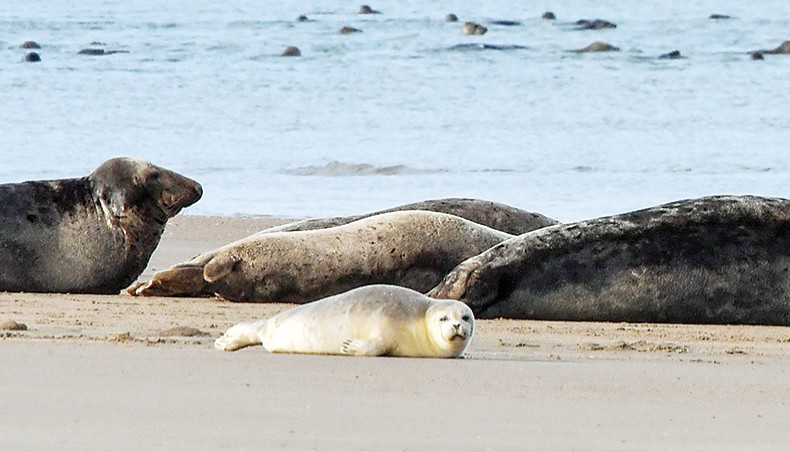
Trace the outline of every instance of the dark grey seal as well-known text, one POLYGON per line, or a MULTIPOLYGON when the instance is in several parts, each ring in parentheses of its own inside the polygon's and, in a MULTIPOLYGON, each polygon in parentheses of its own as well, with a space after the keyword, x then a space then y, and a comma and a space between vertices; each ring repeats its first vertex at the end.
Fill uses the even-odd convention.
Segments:
POLYGON ((673 51, 663 54, 658 57, 658 59, 683 59, 685 58, 681 53, 679 50, 673 50, 673 51))
POLYGON ((444 199, 429 200, 399 206, 362 215, 304 220, 267 229, 259 233, 302 231, 321 229, 343 225, 368 217, 397 211, 416 210, 436 212, 453 215, 513 235, 517 235, 560 223, 556 220, 538 213, 527 211, 500 203, 485 200, 462 198, 446 198, 444 199))
POLYGON ((29 52, 23 57, 23 61, 28 62, 39 62, 42 60, 41 59, 40 55, 36 52, 29 52))
POLYGON ((549 11, 547 11, 542 14, 541 18, 545 20, 556 20, 556 16, 553 12, 549 11))
POLYGON ((723 14, 714 13, 709 16, 709 19, 714 20, 724 20, 731 19, 731 16, 723 14))
POLYGON ((753 51, 755 52, 750 53, 750 58, 753 60, 764 60, 764 55, 762 52, 758 51, 753 51))
POLYGON ((587 321, 790 325, 790 200, 749 196, 716 196, 671 203, 620 215, 546 228, 508 240, 460 264, 429 294, 437 298, 458 299, 468 304, 478 318, 508 318, 587 321))
POLYGON ((116 158, 104 162, 90 175, 82 178, 0 184, 0 291, 87 293, 116 294, 136 279, 145 268, 164 230, 166 222, 183 208, 197 202, 202 194, 201 186, 193 180, 143 161, 126 158, 116 158))
POLYGON ((522 23, 518 21, 510 20, 492 20, 490 23, 494 25, 507 26, 518 26, 522 25, 522 23))
POLYGON ((445 16, 445 22, 458 22, 459 20, 456 14, 450 13, 445 16))
POLYGON ((37 42, 33 41, 26 41, 21 44, 20 43, 20 48, 27 49, 41 49, 41 47, 37 42))

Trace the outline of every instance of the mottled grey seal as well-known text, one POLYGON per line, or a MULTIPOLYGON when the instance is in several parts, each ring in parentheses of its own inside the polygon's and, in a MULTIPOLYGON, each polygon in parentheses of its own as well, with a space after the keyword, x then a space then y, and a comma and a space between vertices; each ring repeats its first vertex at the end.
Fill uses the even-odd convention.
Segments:
POLYGON ((282 52, 281 56, 291 57, 292 56, 301 56, 301 52, 299 48, 294 46, 289 46, 282 52))
POLYGON ((424 292, 436 285, 447 272, 460 262, 513 236, 452 215, 423 211, 401 211, 372 216, 342 226, 308 231, 259 233, 206 253, 155 274, 150 282, 131 286, 127 291, 133 295, 154 296, 171 296, 215 294, 232 301, 305 303, 367 284, 395 284, 424 292))
POLYGON ((591 20, 585 19, 581 19, 574 23, 576 26, 575 30, 597 30, 615 28, 618 26, 614 23, 606 20, 598 19, 591 20))
POLYGON ((482 35, 487 32, 487 28, 477 23, 473 22, 465 22, 462 27, 461 33, 468 35, 482 35))
POLYGON ((758 51, 764 54, 790 54, 790 41, 785 41, 774 49, 762 50, 758 51))
POLYGON ((232 351, 252 345, 262 345, 268 351, 274 353, 302 353, 365 356, 386 356, 444 358, 459 358, 470 344, 474 333, 474 316, 469 307, 459 301, 435 300, 411 289, 388 285, 370 285, 290 309, 270 318, 251 323, 240 323, 227 330, 225 334, 215 341, 215 348, 225 351, 232 351))
POLYGON ((103 163, 87 177, 71 179, 26 182, 0 185, 0 291, 95 293, 117 293, 135 280, 144 269, 158 242, 168 220, 183 208, 196 202, 203 195, 200 185, 193 180, 143 161, 117 157, 103 163))
POLYGON ((380 11, 375 10, 368 5, 364 4, 359 7, 358 12, 360 14, 381 14, 380 11))
POLYGON ((456 14, 450 13, 445 16, 445 22, 452 22, 450 23, 458 22, 459 20, 456 14))
POLYGON ((25 49, 41 49, 41 46, 35 41, 26 41, 22 43, 19 47, 25 49))
POLYGON ((597 41, 585 47, 580 49, 570 50, 567 52, 578 53, 588 53, 599 52, 620 51, 620 48, 614 46, 605 42, 597 41))
POLYGON ((314 230, 343 225, 368 217, 391 212, 411 210, 420 210, 444 213, 457 216, 482 225, 513 235, 517 235, 560 223, 558 221, 538 213, 523 210, 504 204, 485 200, 464 198, 444 198, 407 204, 362 215, 353 216, 311 219, 299 221, 267 229, 260 233, 314 230))
POLYGON ((347 34, 358 33, 362 32, 362 30, 349 26, 343 26, 339 31, 340 34, 347 34))
POLYGON ((717 196, 676 202, 620 215, 546 228, 511 239, 461 263, 430 294, 439 298, 458 299, 467 303, 479 318, 497 317, 557 320, 790 325, 790 200, 749 196, 717 196))

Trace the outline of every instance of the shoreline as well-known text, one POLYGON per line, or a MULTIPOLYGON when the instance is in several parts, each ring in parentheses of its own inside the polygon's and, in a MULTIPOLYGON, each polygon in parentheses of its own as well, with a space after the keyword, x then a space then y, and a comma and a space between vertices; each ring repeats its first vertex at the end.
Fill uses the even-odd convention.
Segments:
MULTIPOLYGON (((0 389, 5 395, 5 408, 0 416, 0 442, 10 449, 105 448, 114 450, 260 448, 341 450, 356 449, 411 449, 463 447, 478 450, 526 449, 672 450, 781 450, 790 440, 785 420, 790 419, 790 331, 788 327, 478 320, 475 337, 463 360, 364 358, 268 354, 259 346, 228 354, 212 349, 213 340, 231 325, 273 315, 291 305, 234 303, 212 298, 175 298, 57 294, 0 293, 0 323, 11 320, 28 325, 25 331, 0 331, 0 389)), ((141 279, 200 253, 290 220, 267 217, 211 217, 180 215, 171 220, 141 279)))

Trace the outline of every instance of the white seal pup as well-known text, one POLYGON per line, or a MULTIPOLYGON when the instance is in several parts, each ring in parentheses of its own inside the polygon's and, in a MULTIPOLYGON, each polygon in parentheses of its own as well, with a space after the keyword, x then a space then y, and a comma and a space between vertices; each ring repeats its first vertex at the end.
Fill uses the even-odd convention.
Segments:
POLYGON ((259 233, 203 254, 155 274, 150 282, 131 286, 127 291, 133 295, 152 296, 191 296, 205 294, 215 294, 231 301, 305 303, 368 284, 394 284, 425 292, 439 283, 444 275, 460 262, 513 236, 452 215, 425 211, 398 211, 365 218, 342 226, 307 231, 259 233))
POLYGON ((430 294, 439 298, 458 299, 467 303, 478 317, 586 321, 790 325, 790 200, 749 196, 715 196, 670 203, 629 213, 546 228, 515 237, 459 264, 430 294))
POLYGON ((202 188, 197 182, 176 173, 140 160, 125 158, 115 158, 102 163, 91 175, 82 178, 0 184, 0 290, 7 291, 117 294, 137 278, 145 268, 164 231, 166 222, 183 208, 197 202, 202 194, 202 188))
POLYGON ((460 358, 471 342, 474 331, 474 315, 469 307, 458 301, 433 299, 413 290, 397 286, 372 285, 362 287, 285 311, 271 318, 251 323, 240 323, 227 330, 225 334, 215 341, 215 347, 220 350, 231 351, 254 345, 262 345, 268 351, 274 353, 298 353, 367 356, 387 356, 441 358, 460 358))

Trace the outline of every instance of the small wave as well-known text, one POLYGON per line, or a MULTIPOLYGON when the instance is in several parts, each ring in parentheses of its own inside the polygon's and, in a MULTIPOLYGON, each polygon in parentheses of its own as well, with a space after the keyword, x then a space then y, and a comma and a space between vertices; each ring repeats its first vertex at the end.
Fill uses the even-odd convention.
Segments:
POLYGON ((458 44, 451 47, 447 50, 454 51, 473 51, 492 50, 499 51, 522 50, 527 50, 529 47, 518 45, 512 45, 508 44, 504 45, 500 44, 471 43, 465 43, 463 44, 458 44))
POLYGON ((307 166, 283 171, 284 174, 303 176, 345 177, 351 176, 396 175, 418 174, 442 172, 438 170, 426 170, 413 168, 405 165, 378 166, 362 163, 352 163, 333 161, 321 166, 307 166))

